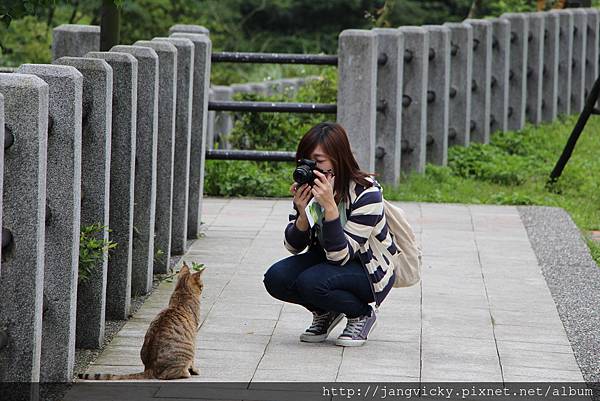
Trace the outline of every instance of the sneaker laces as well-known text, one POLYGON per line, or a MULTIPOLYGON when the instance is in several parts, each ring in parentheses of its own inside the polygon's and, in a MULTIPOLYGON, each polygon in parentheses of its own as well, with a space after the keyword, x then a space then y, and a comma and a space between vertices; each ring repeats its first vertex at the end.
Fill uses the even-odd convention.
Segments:
POLYGON ((329 311, 321 314, 317 314, 319 313, 313 311, 313 321, 311 325, 307 330, 308 331, 321 331, 328 322, 330 315, 329 311))
POLYGON ((368 317, 358 317, 356 318, 349 318, 346 326, 341 336, 348 337, 353 337, 361 332, 368 317))

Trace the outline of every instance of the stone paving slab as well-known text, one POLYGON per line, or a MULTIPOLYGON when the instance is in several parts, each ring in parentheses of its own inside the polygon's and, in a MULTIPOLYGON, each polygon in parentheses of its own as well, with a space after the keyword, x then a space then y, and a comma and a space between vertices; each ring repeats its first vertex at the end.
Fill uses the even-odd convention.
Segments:
MULTIPOLYGON (((201 311, 203 322, 198 335, 196 359, 202 374, 187 381, 238 382, 251 383, 282 381, 288 382, 403 381, 423 382, 448 381, 583 381, 582 372, 527 234, 516 207, 395 202, 407 211, 409 220, 424 245, 423 281, 413 287, 393 290, 381 307, 377 326, 365 347, 343 349, 334 345, 333 340, 341 331, 343 325, 337 326, 326 342, 319 344, 299 343, 298 336, 310 322, 312 316, 300 306, 283 303, 269 296, 262 285, 262 275, 273 262, 289 255, 283 246, 283 232, 291 206, 290 199, 230 199, 208 198, 203 205, 204 236, 194 242, 183 260, 205 264, 207 268, 201 311)), ((135 316, 124 327, 88 372, 128 373, 140 370, 139 348, 149 322, 167 302, 173 287, 173 283, 162 283, 135 316)))

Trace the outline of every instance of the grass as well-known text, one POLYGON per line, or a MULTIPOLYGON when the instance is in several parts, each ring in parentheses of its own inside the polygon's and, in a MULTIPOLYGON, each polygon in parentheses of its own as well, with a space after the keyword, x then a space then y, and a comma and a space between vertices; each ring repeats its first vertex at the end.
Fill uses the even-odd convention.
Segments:
MULTIPOLYGON (((413 174, 402 177, 399 187, 385 187, 386 199, 424 202, 517 205, 544 205, 564 208, 570 215, 575 223, 586 237, 590 230, 600 230, 600 134, 600 118, 591 117, 581 135, 571 158, 558 182, 549 191, 545 186, 548 177, 562 151, 578 116, 560 117, 556 122, 535 127, 528 125, 520 132, 493 133, 489 145, 473 144, 468 147, 450 147, 448 155, 448 165, 444 167, 427 164, 425 174, 413 174)), ((600 266, 600 244, 587 239, 592 257, 600 266)))

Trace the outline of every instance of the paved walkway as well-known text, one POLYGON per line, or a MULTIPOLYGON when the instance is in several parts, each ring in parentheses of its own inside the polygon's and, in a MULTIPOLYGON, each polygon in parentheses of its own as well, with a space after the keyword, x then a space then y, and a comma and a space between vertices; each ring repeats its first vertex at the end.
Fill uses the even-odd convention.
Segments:
MULTIPOLYGON (((343 324, 339 325, 325 344, 299 343, 298 336, 310 322, 312 316, 301 307, 280 302, 269 296, 262 284, 262 273, 276 260, 289 255, 282 244, 283 233, 292 200, 260 200, 207 198, 204 205, 205 236, 195 242, 183 260, 204 263, 207 267, 201 311, 203 323, 199 331, 196 356, 201 375, 196 380, 250 382, 275 381, 478 381, 583 381, 583 377, 516 207, 409 203, 398 203, 406 212, 423 245, 424 267, 421 284, 408 288, 393 289, 381 308, 378 325, 365 347, 345 348, 334 346, 332 340, 341 332, 343 324)), ((142 370, 139 352, 148 323, 167 303, 174 284, 163 283, 124 327, 87 373, 130 373, 142 370)))

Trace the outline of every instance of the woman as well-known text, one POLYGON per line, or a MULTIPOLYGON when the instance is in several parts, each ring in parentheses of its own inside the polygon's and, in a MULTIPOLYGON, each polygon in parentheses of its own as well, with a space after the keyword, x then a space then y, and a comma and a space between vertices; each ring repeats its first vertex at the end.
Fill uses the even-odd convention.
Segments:
POLYGON ((386 223, 383 207, 382 189, 370 174, 361 171, 352 153, 347 135, 343 127, 336 123, 325 122, 316 125, 305 134, 298 145, 296 159, 310 159, 316 162, 314 185, 295 183, 291 187, 295 215, 290 215, 290 221, 285 230, 284 246, 294 255, 273 264, 264 275, 264 284, 269 294, 278 299, 301 305, 313 313, 313 323, 300 337, 301 342, 323 342, 332 329, 346 316, 348 324, 335 343, 341 346, 359 346, 364 344, 376 321, 375 310, 368 304, 375 302, 377 308, 391 289, 395 278, 392 262, 378 250, 385 246, 393 256, 398 252, 386 223), (321 207, 316 207, 317 217, 312 228, 305 210, 312 197, 321 207), (308 247, 308 252, 300 253, 308 247))

